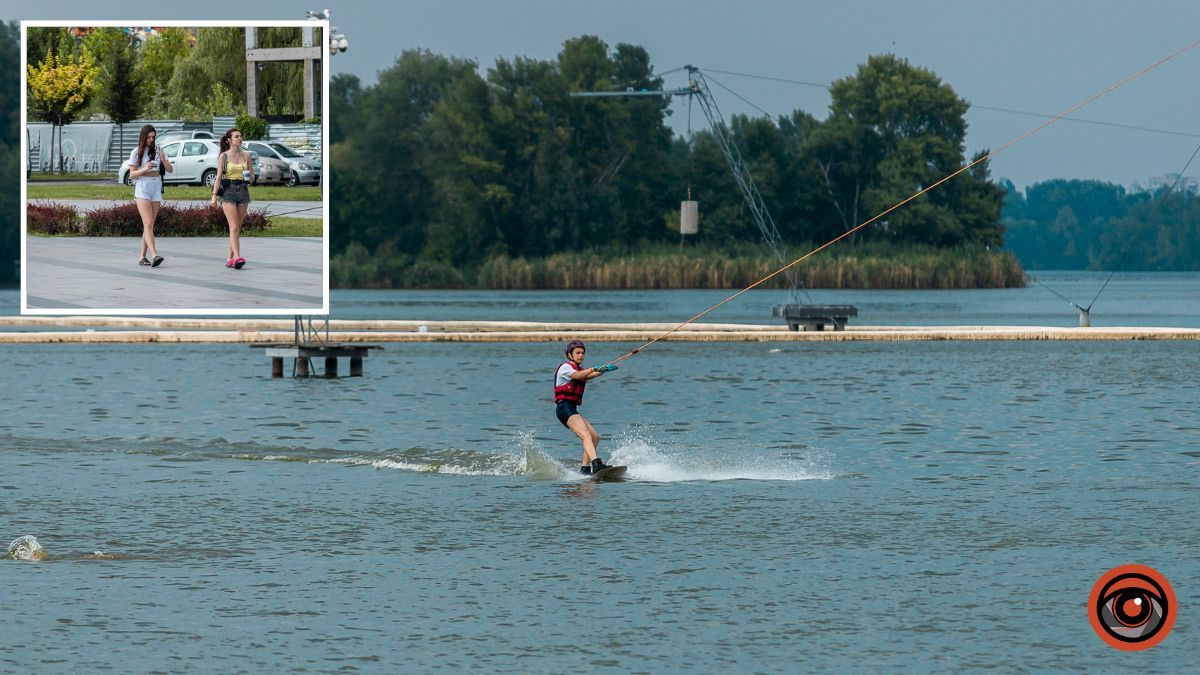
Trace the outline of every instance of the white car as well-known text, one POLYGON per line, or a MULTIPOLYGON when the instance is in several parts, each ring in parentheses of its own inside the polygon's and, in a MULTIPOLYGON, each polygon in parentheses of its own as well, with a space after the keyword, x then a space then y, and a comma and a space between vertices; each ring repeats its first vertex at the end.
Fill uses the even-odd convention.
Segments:
MULTIPOLYGON (((164 184, 200 184, 211 187, 215 181, 217 170, 217 162, 220 152, 218 141, 207 139, 193 139, 169 142, 162 146, 162 151, 172 165, 174 170, 164 175, 164 184)), ((118 181, 126 185, 132 185, 129 160, 125 160, 118 171, 118 181)), ((259 171, 258 156, 256 152, 250 152, 255 174, 259 171)))
POLYGON ((214 134, 208 131, 198 130, 177 130, 158 133, 156 140, 157 144, 162 146, 175 141, 200 139, 219 140, 214 134))

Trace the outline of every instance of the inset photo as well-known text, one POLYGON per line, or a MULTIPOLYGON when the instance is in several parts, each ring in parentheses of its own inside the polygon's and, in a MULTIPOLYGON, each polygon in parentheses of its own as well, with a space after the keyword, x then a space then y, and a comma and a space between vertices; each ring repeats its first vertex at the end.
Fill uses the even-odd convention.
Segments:
POLYGON ((327 139, 329 27, 325 20, 262 23, 179 21, 112 22, 25 21, 21 24, 25 176, 22 188, 21 312, 27 314, 276 315, 329 312, 327 139))

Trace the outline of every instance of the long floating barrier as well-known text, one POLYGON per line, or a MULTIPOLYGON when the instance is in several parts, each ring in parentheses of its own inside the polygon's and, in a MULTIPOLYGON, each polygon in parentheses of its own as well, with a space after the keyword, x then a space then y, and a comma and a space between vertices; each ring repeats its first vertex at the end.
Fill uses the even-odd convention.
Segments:
MULTIPOLYGON (((670 341, 697 342, 800 342, 990 340, 1200 340, 1200 328, 1140 327, 1101 327, 1079 328, 1021 326, 893 326, 855 327, 840 331, 795 332, 776 326, 717 324, 694 324, 665 338, 670 341)), ((331 322, 329 341, 345 343, 502 342, 564 342, 573 338, 591 342, 637 342, 661 334, 654 324, 546 324, 507 322, 342 322, 331 322)), ((120 323, 148 321, 182 325, 131 330, 104 329, 0 331, 0 343, 16 344, 61 343, 96 344, 178 343, 202 344, 292 343, 295 334, 290 330, 250 328, 244 324, 269 323, 289 323, 265 320, 116 319, 120 323)), ((112 323, 67 325, 112 327, 112 323)), ((55 319, 55 325, 63 325, 62 319, 55 319)))

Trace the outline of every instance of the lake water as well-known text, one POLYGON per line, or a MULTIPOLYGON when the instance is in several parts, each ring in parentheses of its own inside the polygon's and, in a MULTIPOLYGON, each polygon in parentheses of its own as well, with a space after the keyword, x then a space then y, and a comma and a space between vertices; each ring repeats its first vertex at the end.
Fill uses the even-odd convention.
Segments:
MULTIPOLYGON (((1185 670, 1196 657, 1200 561, 1200 346, 1193 342, 921 342, 917 343, 658 343, 590 386, 582 410, 602 433, 601 455, 631 467, 626 483, 590 484, 575 477, 580 447, 554 418, 547 391, 560 355, 556 344, 395 344, 369 357, 361 380, 270 380, 267 360, 243 347, 195 345, 1 345, 7 375, 0 431, 0 543, 32 533, 51 554, 45 562, 0 561, 0 596, 8 610, 0 637, 0 670, 412 672, 473 669, 505 672, 752 672, 940 670, 1185 670), (1083 609, 1093 582, 1110 567, 1133 562, 1151 565, 1171 579, 1181 610, 1173 632, 1159 647, 1140 653, 1117 652, 1094 635, 1083 609)), ((688 318, 721 292, 503 293, 353 292, 332 296, 341 318, 669 321, 688 318)), ((1033 288, 990 292, 813 292, 815 302, 859 304, 861 324, 1075 324, 1075 310, 1046 292, 1033 288)), ((1200 325, 1200 276, 1132 275, 1107 289, 1092 314, 1096 325, 1200 325)), ((768 322, 777 291, 733 305, 712 320, 768 322)), ((614 358, 634 344, 594 344, 588 362, 614 358)), ((1056 282, 1082 292, 1095 275, 1063 275, 1056 282)))

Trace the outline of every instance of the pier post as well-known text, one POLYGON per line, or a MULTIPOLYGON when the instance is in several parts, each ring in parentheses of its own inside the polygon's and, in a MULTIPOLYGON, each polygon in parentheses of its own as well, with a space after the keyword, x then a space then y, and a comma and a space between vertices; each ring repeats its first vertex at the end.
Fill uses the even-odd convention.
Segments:
POLYGON ((363 360, 361 356, 354 356, 350 358, 350 377, 363 377, 363 360))
POLYGON ((336 378, 338 375, 338 361, 336 357, 332 356, 326 356, 325 361, 324 376, 328 378, 336 378))
POLYGON ((283 378, 283 357, 272 357, 272 364, 271 366, 272 378, 283 378))
POLYGON ((309 377, 310 373, 309 372, 310 359, 307 357, 297 357, 296 361, 297 377, 309 377))

